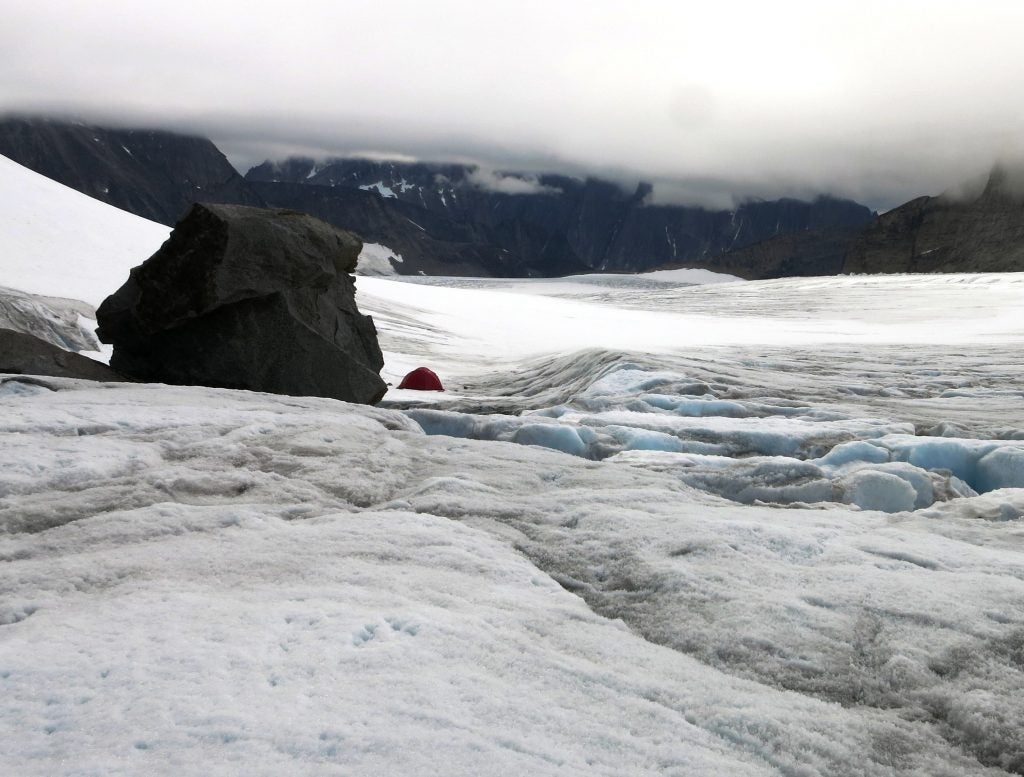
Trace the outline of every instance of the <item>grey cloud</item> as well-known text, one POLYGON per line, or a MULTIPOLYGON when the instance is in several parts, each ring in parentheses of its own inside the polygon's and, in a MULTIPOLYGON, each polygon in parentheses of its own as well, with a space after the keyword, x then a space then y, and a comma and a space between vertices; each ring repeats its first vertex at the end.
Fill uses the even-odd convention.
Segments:
POLYGON ((973 5, 873 0, 718 4, 575 2, 434 0, 430 3, 396 0, 375 3, 302 0, 285 5, 222 0, 190 13, 171 0, 39 0, 9 5, 0 34, 0 109, 61 110, 109 120, 199 132, 210 136, 239 168, 295 153, 316 157, 357 153, 478 164, 482 169, 605 175, 621 182, 654 181, 653 201, 717 205, 755 197, 846 195, 882 210, 919 194, 936 194, 987 171, 998 158, 1020 150, 1024 119, 1016 96, 1024 92, 1024 62, 1019 43, 1024 4, 997 0, 973 5))
POLYGON ((501 173, 493 170, 480 167, 475 167, 468 176, 468 180, 476 187, 488 191, 512 195, 521 194, 554 194, 560 192, 558 188, 542 184, 535 175, 511 174, 501 173))

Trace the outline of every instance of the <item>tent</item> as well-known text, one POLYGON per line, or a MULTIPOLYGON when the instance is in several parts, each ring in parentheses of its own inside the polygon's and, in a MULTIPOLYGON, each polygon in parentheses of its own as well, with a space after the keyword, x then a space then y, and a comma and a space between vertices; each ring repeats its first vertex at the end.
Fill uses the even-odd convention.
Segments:
POLYGON ((398 388, 429 391, 444 391, 443 385, 437 375, 431 369, 424 367, 418 367, 407 374, 401 382, 398 388))

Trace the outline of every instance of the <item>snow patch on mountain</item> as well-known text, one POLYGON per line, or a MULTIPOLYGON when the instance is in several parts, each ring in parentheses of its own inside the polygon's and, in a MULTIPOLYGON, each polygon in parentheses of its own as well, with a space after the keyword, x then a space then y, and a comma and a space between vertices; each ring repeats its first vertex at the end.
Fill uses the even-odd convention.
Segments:
POLYGON ((371 184, 360 185, 358 188, 362 190, 374 192, 384 197, 391 198, 397 198, 397 195, 393 189, 383 183, 383 181, 379 181, 371 184))

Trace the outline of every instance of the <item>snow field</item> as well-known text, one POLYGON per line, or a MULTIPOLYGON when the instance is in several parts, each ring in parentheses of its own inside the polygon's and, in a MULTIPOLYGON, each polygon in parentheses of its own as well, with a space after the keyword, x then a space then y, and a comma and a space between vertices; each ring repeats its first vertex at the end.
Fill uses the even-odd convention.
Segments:
MULTIPOLYGON (((1015 522, 994 523, 981 535, 971 505, 990 510, 992 495, 948 503, 942 520, 829 510, 780 510, 734 505, 691 490, 671 474, 593 462, 532 446, 425 436, 402 413, 332 402, 207 389, 95 384, 50 379, 45 386, 8 381, 0 436, 63 451, 46 469, 45 488, 0 496, 0 591, 0 720, 10 774, 271 773, 310 771, 320 774, 753 774, 999 774, 978 765, 1013 758, 1019 700, 1013 642, 1024 623, 1024 577, 1015 522), (92 447, 92 469, 85 469, 63 440, 92 447)), ((0 445, 0 468, 13 467, 26 449, 0 445)), ((996 492, 1001 505, 1024 511, 1021 492, 996 492)))
MULTIPOLYGON (((604 668, 608 659, 623 660, 625 630, 594 615, 530 564, 481 532, 440 519, 398 512, 330 516, 303 522, 284 522, 269 509, 159 505, 144 513, 114 515, 97 527, 104 539, 93 548, 85 525, 85 548, 62 560, 65 574, 87 569, 106 551, 119 554, 104 580, 89 575, 68 606, 43 601, 22 628, 32 661, 5 661, 7 704, 23 705, 22 758, 11 762, 19 774, 33 774, 33 750, 76 757, 78 774, 173 773, 234 773, 277 774, 313 769, 322 774, 477 773, 659 774, 667 764, 676 773, 770 774, 765 765, 685 720, 684 713, 649 703, 638 671, 620 676, 604 668), (114 527, 147 518, 157 534, 121 538, 114 527), (33 689, 58 675, 67 683, 40 699, 33 689), (148 570, 144 580, 135 580, 138 567, 148 570), (120 722, 106 716, 115 710, 125 717, 120 722)), ((670 667, 688 660, 648 645, 646 652, 670 667)))

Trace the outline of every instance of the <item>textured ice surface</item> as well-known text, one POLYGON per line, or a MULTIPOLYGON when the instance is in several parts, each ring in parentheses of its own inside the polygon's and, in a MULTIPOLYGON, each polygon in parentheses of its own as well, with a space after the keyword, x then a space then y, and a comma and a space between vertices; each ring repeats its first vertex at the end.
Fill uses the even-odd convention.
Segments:
MULTIPOLYGON (((744 506, 694 492, 671 470, 592 461, 539 446, 425 435, 404 413, 333 402, 208 389, 96 384, 54 379, 0 396, 0 470, 9 474, 0 504, 0 722, 5 772, 24 775, 175 773, 313 773, 843 775, 1004 774, 1019 762, 1023 686, 1017 657, 1024 637, 1024 568, 1020 549, 1024 491, 1015 488, 945 503, 894 522, 882 512, 744 506)), ((516 433, 545 435, 568 429, 555 422, 519 426, 516 433)))
POLYGON ((38 296, 0 286, 0 328, 25 333, 70 351, 96 351, 100 346, 89 318, 95 315, 93 307, 81 301, 38 296))
POLYGON ((761 502, 778 503, 837 501, 868 509, 896 512, 924 508, 936 501, 1007 487, 1024 487, 1024 441, 963 439, 912 436, 913 424, 847 415, 825 406, 819 407, 717 399, 703 382, 662 370, 646 371, 632 363, 612 370, 566 403, 518 414, 478 414, 423 408, 406 411, 428 433, 482 440, 500 440, 545 447, 594 460, 609 458, 636 466, 654 465, 674 472, 685 483, 743 503, 761 502), (702 390, 701 396, 644 393, 653 390, 702 390))

